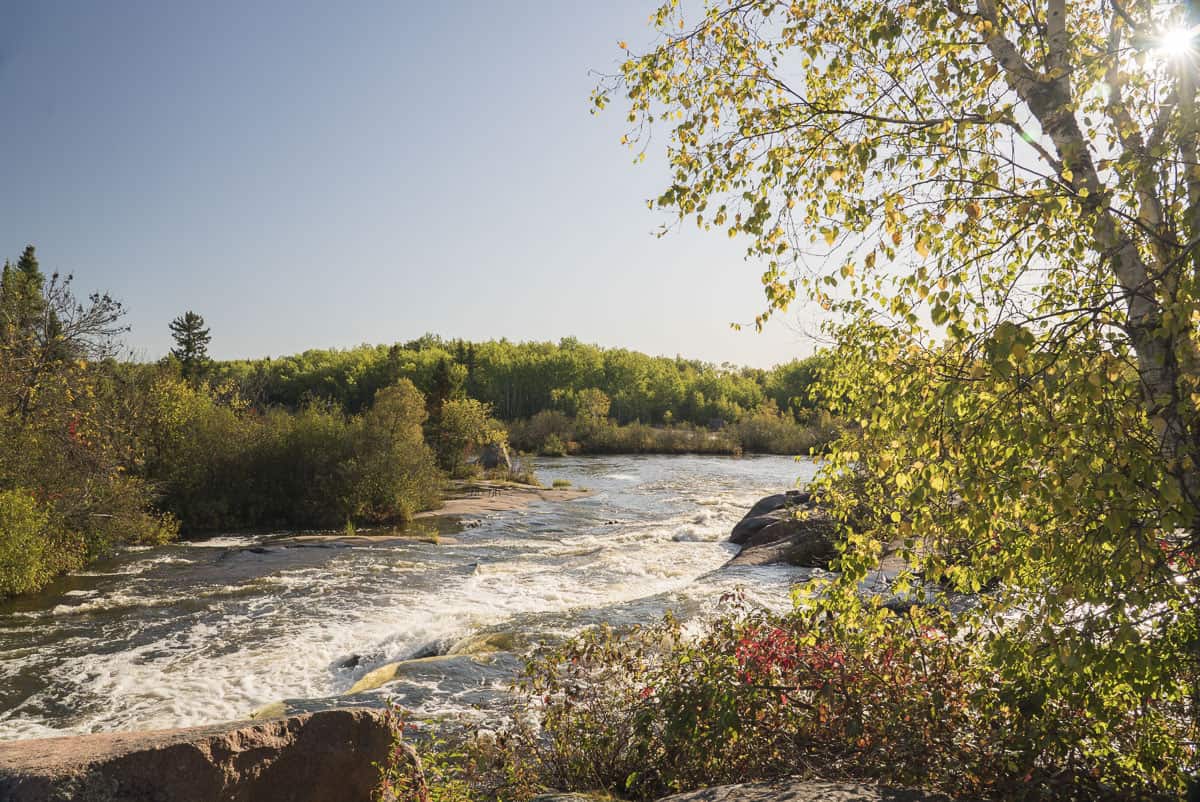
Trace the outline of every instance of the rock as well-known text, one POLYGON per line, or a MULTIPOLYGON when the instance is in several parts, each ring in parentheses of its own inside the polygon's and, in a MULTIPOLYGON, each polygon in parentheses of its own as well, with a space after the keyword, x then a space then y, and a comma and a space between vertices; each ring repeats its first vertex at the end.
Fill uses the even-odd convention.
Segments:
POLYGON ((818 511, 807 513, 803 517, 791 518, 775 522, 759 530, 749 537, 739 554, 728 562, 727 566, 785 564, 804 567, 828 568, 830 561, 837 555, 833 537, 837 527, 827 514, 818 511))
POLYGON ((260 720, 277 718, 286 716, 289 707, 285 701, 281 700, 266 705, 257 709, 250 713, 249 718, 253 720, 260 720))
POLYGON ((489 444, 483 448, 478 458, 478 464, 486 470, 490 470, 498 468, 502 468, 506 470, 511 470, 512 464, 507 448, 504 444, 489 444))
POLYGON ((792 490, 764 498, 757 502, 731 532, 730 542, 743 547, 740 553, 726 565, 763 565, 783 563, 806 567, 826 567, 836 554, 833 538, 836 528, 827 511, 817 506, 811 494, 805 491, 792 490))
POLYGON ((515 632, 495 632, 477 633, 463 638, 454 643, 446 652, 447 656, 485 654, 500 651, 515 651, 522 647, 522 641, 515 632))
POLYGON ((111 733, 13 742, 0 745, 0 798, 8 802, 207 802, 359 802, 370 799, 379 777, 373 763, 387 760, 393 736, 381 712, 362 709, 337 709, 270 721, 216 725, 150 732, 111 733))
POLYGON ((746 515, 745 518, 755 518, 781 509, 793 503, 788 494, 784 493, 779 493, 764 498, 755 503, 746 515))
POLYGON ((826 511, 814 511, 778 520, 756 531, 746 539, 744 546, 750 547, 792 539, 799 535, 809 540, 823 540, 832 547, 832 537, 837 527, 826 511))
POLYGON ((915 790, 892 788, 856 783, 815 780, 782 779, 774 781, 721 786, 676 794, 664 798, 658 802, 740 802, 953 802, 944 795, 915 790))
POLYGON ((356 654, 352 654, 335 662, 335 668, 342 669, 351 669, 357 667, 360 663, 362 659, 362 655, 356 654))
POLYGON ((751 535, 768 526, 793 517, 792 513, 799 510, 812 509, 816 506, 809 491, 790 490, 784 493, 768 496, 755 503, 739 523, 733 529, 730 536, 730 542, 741 545, 746 543, 751 535))
POLYGON ((377 689, 385 685, 438 664, 447 664, 447 668, 454 665, 456 661, 469 664, 485 665, 492 660, 485 651, 475 655, 444 655, 418 658, 389 663, 372 670, 359 679, 343 696, 350 696, 377 689))
POLYGON ((764 528, 791 517, 786 513, 776 512, 751 517, 749 514, 736 524, 730 535, 729 541, 738 545, 744 545, 753 534, 764 528))

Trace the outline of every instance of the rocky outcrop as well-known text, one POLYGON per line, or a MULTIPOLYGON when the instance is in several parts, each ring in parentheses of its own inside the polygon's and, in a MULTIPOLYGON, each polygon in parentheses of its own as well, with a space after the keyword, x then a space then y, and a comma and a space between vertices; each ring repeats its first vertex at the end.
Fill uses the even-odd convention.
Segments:
POLYGON ((732 566, 749 565, 789 564, 798 566, 826 568, 836 553, 834 543, 835 526, 827 511, 817 505, 809 492, 789 491, 788 493, 769 496, 759 501, 733 529, 729 540, 744 548, 727 564, 732 566))
MULTIPOLYGON (((281 719, 149 732, 112 733, 0 743, 0 799, 10 802, 285 802, 367 802, 378 781, 378 771, 372 764, 386 760, 393 739, 382 712, 363 709, 337 709, 281 719)), ((408 752, 408 760, 416 761, 415 753, 408 752)))
POLYGON ((892 788, 855 783, 814 780, 783 779, 774 781, 721 786, 677 794, 663 798, 660 802, 952 802, 949 798, 943 795, 913 790, 892 788))

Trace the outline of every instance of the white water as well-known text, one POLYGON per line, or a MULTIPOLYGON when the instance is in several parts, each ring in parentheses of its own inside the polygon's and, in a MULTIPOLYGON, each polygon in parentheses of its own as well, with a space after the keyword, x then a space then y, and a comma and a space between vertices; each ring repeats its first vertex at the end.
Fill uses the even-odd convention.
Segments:
MULTIPOLYGON (((691 615, 703 614, 726 591, 742 586, 763 604, 786 605, 789 585, 807 574, 792 568, 716 570, 731 557, 727 533, 754 500, 812 475, 812 465, 783 458, 599 457, 541 461, 539 474, 544 483, 561 477, 597 492, 592 497, 498 514, 438 545, 415 541, 332 547, 284 546, 276 538, 231 536, 131 553, 65 580, 37 597, 0 607, 0 739, 69 733, 180 726, 241 718, 263 705, 287 698, 295 708, 329 705, 368 671, 383 664, 434 651, 485 627, 505 629, 534 640, 563 636, 602 620, 620 624, 654 620, 669 608, 691 615)), ((396 695, 418 709, 467 711, 510 680, 515 660, 488 667, 462 660, 381 689, 365 701, 396 695)))

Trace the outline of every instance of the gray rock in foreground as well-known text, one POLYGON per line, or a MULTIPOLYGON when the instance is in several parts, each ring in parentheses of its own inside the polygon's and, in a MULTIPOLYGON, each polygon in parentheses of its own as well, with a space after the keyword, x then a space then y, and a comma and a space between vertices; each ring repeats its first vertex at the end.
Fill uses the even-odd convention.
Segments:
POLYGON ((782 779, 775 781, 722 786, 677 794, 664 798, 658 802, 950 802, 949 798, 941 795, 912 790, 888 788, 862 784, 813 780, 782 779))
POLYGON ((385 761, 392 737, 380 711, 361 709, 336 709, 281 719, 148 732, 111 733, 0 743, 0 800, 7 802, 211 802, 367 802, 378 780, 378 771, 371 763, 385 761))

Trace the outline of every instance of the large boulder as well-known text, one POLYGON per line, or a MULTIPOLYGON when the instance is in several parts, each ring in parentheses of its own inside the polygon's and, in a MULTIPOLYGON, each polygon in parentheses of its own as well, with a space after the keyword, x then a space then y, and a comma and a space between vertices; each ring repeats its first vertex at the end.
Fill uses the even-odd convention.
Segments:
POLYGON ((794 518, 778 522, 762 529, 749 539, 738 554, 728 562, 727 566, 746 566, 784 564, 803 567, 828 568, 830 562, 836 555, 834 536, 836 529, 834 523, 827 515, 810 513, 807 517, 794 518))
POLYGON ((764 528, 792 518, 795 512, 813 509, 815 505, 810 493, 797 490, 790 490, 785 493, 773 494, 756 502, 731 532, 730 542, 743 546, 755 533, 764 528))
POLYGON ((784 779, 774 781, 721 786, 677 794, 663 798, 660 802, 952 802, 944 795, 915 790, 892 788, 856 783, 815 780, 784 779))
POLYGON ((762 529, 783 521, 791 517, 786 511, 775 511, 763 515, 751 516, 749 514, 736 524, 731 532, 729 541, 737 545, 745 545, 750 538, 762 529))
MULTIPOLYGON (((373 763, 386 761, 393 735, 381 711, 362 709, 337 709, 280 719, 147 732, 111 733, 0 743, 0 799, 13 802, 291 802, 368 802, 379 778, 373 763)), ((406 759, 417 761, 410 750, 406 759)))
POLYGON ((827 568, 836 553, 834 538, 836 528, 826 509, 820 506, 810 493, 795 490, 766 497, 757 502, 731 532, 730 542, 742 546, 741 552, 726 565, 753 565, 788 564, 805 567, 827 568))
POLYGON ((754 504, 746 515, 745 518, 753 518, 783 509, 787 507, 807 505, 811 500, 811 494, 805 491, 789 490, 789 491, 765 497, 754 504))

